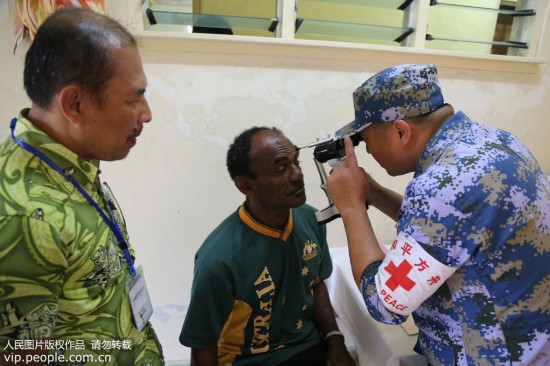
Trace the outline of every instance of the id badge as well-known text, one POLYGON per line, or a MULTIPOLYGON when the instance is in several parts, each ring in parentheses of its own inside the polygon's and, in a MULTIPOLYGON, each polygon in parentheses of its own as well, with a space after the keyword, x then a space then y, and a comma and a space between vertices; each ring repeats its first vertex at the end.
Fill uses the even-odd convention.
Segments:
POLYGON ((137 269, 135 277, 128 279, 127 286, 134 323, 139 332, 141 331, 147 323, 153 313, 153 309, 150 297, 146 286, 145 279, 143 275, 142 266, 140 265, 137 269))

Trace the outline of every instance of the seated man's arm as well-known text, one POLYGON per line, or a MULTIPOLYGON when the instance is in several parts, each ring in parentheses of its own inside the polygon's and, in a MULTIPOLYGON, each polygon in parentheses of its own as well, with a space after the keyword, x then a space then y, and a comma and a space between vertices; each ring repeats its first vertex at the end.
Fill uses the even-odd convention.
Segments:
POLYGON ((233 308, 233 283, 228 279, 232 276, 225 273, 216 266, 209 265, 210 262, 205 262, 200 255, 196 255, 193 282, 191 290, 191 299, 180 335, 179 340, 182 345, 191 348, 191 365, 200 366, 218 365, 218 345, 223 328, 233 308))
POLYGON ((218 366, 218 360, 217 347, 213 346, 215 347, 193 348, 191 351, 191 366, 218 366))
POLYGON ((336 320, 334 312, 325 283, 322 281, 313 287, 314 301, 313 319, 317 328, 323 336, 330 335, 326 338, 327 348, 327 356, 326 363, 334 365, 355 365, 355 363, 349 354, 342 335, 338 333, 331 333, 339 330, 336 320))

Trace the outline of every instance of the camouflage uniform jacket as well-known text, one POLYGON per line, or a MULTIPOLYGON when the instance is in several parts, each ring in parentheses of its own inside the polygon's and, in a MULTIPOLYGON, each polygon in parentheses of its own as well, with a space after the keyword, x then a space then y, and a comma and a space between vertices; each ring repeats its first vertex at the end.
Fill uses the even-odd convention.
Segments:
MULTIPOLYGON (((42 342, 28 343, 31 349, 40 348, 60 352, 79 354, 104 363, 124 365, 145 364, 157 365, 163 363, 161 350, 153 330, 148 324, 140 333, 132 323, 126 282, 129 277, 128 265, 117 243, 115 236, 96 210, 73 185, 39 158, 19 146, 10 136, 0 147, 0 325, 0 352, 11 353, 17 340, 38 340, 49 339, 62 342, 51 348, 42 342), (70 343, 75 347, 60 347, 70 343)), ((23 110, 16 125, 15 136, 38 149, 81 185, 109 216, 99 181, 99 162, 85 161, 38 129, 24 117, 28 110, 23 110)), ((114 210, 126 238, 127 233, 120 213, 114 210)))
MULTIPOLYGON (((550 185, 530 151, 515 137, 509 133, 473 122, 459 111, 439 129, 424 150, 414 176, 406 190, 396 225, 398 232, 410 235, 422 248, 439 262, 456 269, 445 282, 412 313, 419 332, 416 351, 426 356, 431 365, 477 365, 486 364, 515 365, 542 364, 550 359, 550 298, 548 290, 550 286, 550 185)), ((383 268, 380 261, 366 267, 361 280, 361 292, 371 315, 379 321, 390 324, 400 324, 406 318, 386 310, 381 299, 377 294, 375 277, 383 268)))

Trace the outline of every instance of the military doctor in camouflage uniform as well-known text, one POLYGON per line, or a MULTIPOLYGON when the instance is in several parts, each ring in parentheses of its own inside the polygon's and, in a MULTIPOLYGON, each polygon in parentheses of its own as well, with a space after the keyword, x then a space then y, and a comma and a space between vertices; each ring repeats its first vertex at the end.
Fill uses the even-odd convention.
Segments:
POLYGON ((128 246, 124 221, 108 187, 100 183, 99 161, 124 159, 135 144, 144 124, 152 120, 151 111, 144 95, 147 84, 135 40, 120 24, 105 16, 76 8, 58 10, 43 23, 26 55, 24 75, 24 85, 33 105, 11 121, 12 133, 0 147, 0 364, 44 364, 47 359, 51 364, 132 365, 160 365, 164 363, 160 345, 151 326, 145 322, 143 327, 133 323, 127 281, 133 274, 133 249, 128 246))
POLYGON ((550 190, 549 183, 531 152, 510 133, 476 123, 444 102, 434 65, 399 65, 382 71, 370 78, 354 91, 355 120, 335 133, 339 137, 360 134, 368 152, 392 176, 415 173, 403 196, 380 185, 358 165, 350 138, 346 138, 346 162, 334 170, 328 181, 329 194, 340 211, 346 230, 353 273, 370 314, 380 322, 399 325, 411 313, 419 330, 416 351, 425 356, 431 365, 546 365, 550 357, 550 310, 549 297, 550 275, 550 190), (381 251, 364 202, 396 220, 397 235, 386 255, 381 251))

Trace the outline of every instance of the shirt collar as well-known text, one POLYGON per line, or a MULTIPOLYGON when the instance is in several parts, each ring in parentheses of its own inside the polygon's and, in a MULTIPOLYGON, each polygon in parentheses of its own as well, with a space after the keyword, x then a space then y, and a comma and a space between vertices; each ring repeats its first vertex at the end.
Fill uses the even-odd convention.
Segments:
POLYGON ((418 165, 417 165, 414 177, 418 176, 425 172, 428 168, 436 162, 450 145, 457 140, 466 132, 470 130, 470 127, 473 123, 463 112, 459 111, 445 122, 438 130, 430 140, 427 145, 422 154, 418 165))
POLYGON ((293 221, 292 210, 289 210, 289 217, 285 227, 282 231, 275 229, 270 228, 257 222, 246 210, 243 202, 243 204, 239 207, 238 213, 241 220, 249 227, 253 230, 261 234, 271 237, 280 239, 286 242, 288 238, 292 231, 293 225, 293 221))
POLYGON ((14 133, 15 137, 22 140, 31 145, 41 152, 54 162, 66 175, 70 176, 84 188, 90 190, 99 173, 99 160, 94 160, 88 161, 81 158, 73 152, 58 142, 54 140, 36 126, 26 118, 30 109, 25 109, 20 112, 14 133))

